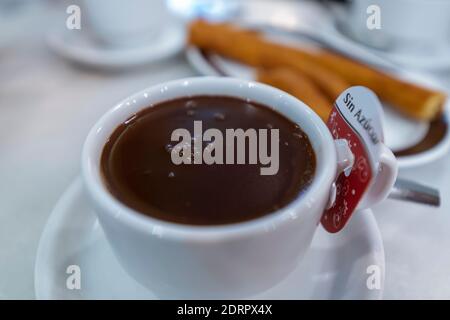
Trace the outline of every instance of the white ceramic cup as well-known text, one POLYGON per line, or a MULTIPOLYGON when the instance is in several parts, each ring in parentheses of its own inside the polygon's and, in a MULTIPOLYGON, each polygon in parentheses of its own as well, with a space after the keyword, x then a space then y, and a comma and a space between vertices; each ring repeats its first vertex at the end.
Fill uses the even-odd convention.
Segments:
POLYGON ((97 40, 106 45, 115 47, 124 46, 137 46, 149 43, 169 23, 168 20, 169 15, 165 0, 83 0, 82 7, 82 12, 86 12, 87 20, 89 24, 89 29, 97 40))
MULTIPOLYGON (((330 201, 332 186, 336 176, 352 157, 348 144, 336 143, 322 120, 307 106, 293 96, 265 84, 230 78, 201 77, 178 80, 151 87, 131 96, 116 105, 97 122, 88 135, 84 146, 82 158, 82 171, 85 187, 97 214, 101 225, 119 261, 126 271, 139 282, 163 298, 241 298, 268 289, 286 277, 298 264, 308 249, 323 212, 330 201), (113 131, 128 118, 142 109, 171 99, 198 95, 229 96, 253 101, 269 106, 298 124, 309 137, 317 159, 315 176, 307 191, 283 208, 272 213, 249 221, 225 225, 197 226, 180 224, 159 220, 139 213, 127 207, 111 195, 103 183, 100 168, 100 159, 103 147, 113 131)), ((377 198, 372 194, 370 198, 380 202, 392 186, 397 171, 385 170, 392 173, 377 183, 377 198)), ((379 165, 389 165, 395 160, 391 152, 387 162, 379 165)))

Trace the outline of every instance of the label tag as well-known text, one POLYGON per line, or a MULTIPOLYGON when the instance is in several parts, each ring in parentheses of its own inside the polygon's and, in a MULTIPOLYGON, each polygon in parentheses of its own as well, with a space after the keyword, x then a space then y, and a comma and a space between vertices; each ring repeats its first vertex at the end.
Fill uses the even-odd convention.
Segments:
POLYGON ((340 173, 335 182, 336 186, 336 196, 334 204, 324 212, 321 221, 322 225, 328 232, 333 233, 340 231, 345 225, 369 188, 378 170, 381 144, 384 140, 382 123, 383 111, 380 102, 374 93, 365 87, 357 86, 345 90, 337 99, 330 114, 327 124, 334 139, 345 139, 354 155, 354 164, 351 170, 340 173))

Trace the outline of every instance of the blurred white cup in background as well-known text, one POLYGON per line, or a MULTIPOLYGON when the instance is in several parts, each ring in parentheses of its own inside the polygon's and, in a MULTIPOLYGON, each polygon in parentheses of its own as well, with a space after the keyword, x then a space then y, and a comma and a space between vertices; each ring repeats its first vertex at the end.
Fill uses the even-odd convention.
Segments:
POLYGON ((169 22, 167 21, 169 14, 165 0, 84 0, 82 3, 82 10, 85 14, 89 28, 89 30, 96 39, 106 45, 113 46, 137 46, 148 43, 158 36, 158 35, 169 22))
POLYGON ((348 14, 344 22, 344 26, 351 35, 361 42, 382 49, 387 49, 394 46, 418 46, 447 44, 450 40, 450 1, 446 0, 353 0, 350 4, 348 14), (367 11, 369 6, 377 5, 380 9, 380 16, 381 28, 370 30, 367 26, 367 20, 370 15, 367 11))

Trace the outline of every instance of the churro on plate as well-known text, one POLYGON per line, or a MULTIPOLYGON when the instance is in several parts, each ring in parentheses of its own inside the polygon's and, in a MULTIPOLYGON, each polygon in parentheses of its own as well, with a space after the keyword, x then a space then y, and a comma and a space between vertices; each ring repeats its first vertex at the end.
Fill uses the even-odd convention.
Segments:
POLYGON ((309 104, 322 118, 326 112, 323 106, 325 100, 334 101, 341 92, 350 86, 357 85, 362 85, 371 89, 383 100, 405 115, 416 120, 429 121, 441 114, 447 96, 442 92, 412 83, 322 48, 301 48, 297 46, 290 46, 269 40, 263 34, 256 31, 246 29, 227 23, 214 24, 202 20, 198 20, 191 23, 189 30, 189 43, 197 47, 257 68, 260 80, 269 83, 295 95, 309 104), (288 84, 288 79, 295 79, 296 83, 288 84), (296 86, 306 86, 306 88, 293 88, 296 86))

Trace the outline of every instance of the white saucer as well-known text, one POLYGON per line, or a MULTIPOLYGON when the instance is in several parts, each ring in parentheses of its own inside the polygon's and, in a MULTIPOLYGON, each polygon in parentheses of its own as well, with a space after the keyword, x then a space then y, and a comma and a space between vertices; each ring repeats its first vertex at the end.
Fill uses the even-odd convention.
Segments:
MULTIPOLYGON (((386 107, 384 110, 385 117, 384 122, 385 140, 387 145, 395 152, 407 149, 417 144, 425 138, 430 129, 430 123, 426 122, 416 121, 402 116, 391 108, 386 107)), ((186 56, 191 65, 201 74, 209 76, 230 76, 252 80, 256 78, 254 68, 230 60, 213 53, 209 54, 205 54, 195 47, 190 46, 186 51, 186 56)), ((450 148, 450 130, 449 129, 438 143, 426 150, 405 156, 399 156, 397 157, 400 168, 412 167, 428 163, 437 159, 445 155, 450 148)), ((434 87, 438 89, 443 89, 437 84, 422 74, 407 72, 398 75, 398 76, 425 86, 434 87)), ((450 118, 450 101, 447 99, 444 109, 443 119, 448 123, 450 118)))
MULTIPOLYGON (((72 184, 57 203, 48 221, 41 238, 38 249, 35 268, 35 291, 37 299, 158 299, 154 294, 137 283, 125 273, 114 257, 95 215, 88 205, 79 177, 72 184), (69 290, 66 286, 67 275, 66 270, 69 265, 78 265, 81 271, 81 290, 69 290)), ((251 298, 262 299, 380 299, 383 293, 385 268, 383 243, 374 216, 370 210, 356 212, 347 226, 339 234, 330 234, 320 227, 313 240, 312 246, 303 261, 292 274, 272 289, 251 298), (367 268, 373 265, 378 266, 380 273, 380 288, 369 290, 366 283, 369 276, 367 268)))
POLYGON ((185 44, 185 30, 181 24, 168 24, 154 39, 151 43, 145 44, 139 47, 123 47, 111 48, 105 47, 94 41, 87 33, 82 30, 74 30, 54 31, 47 36, 47 43, 52 50, 64 58, 76 63, 93 67, 104 69, 119 69, 132 67, 161 60, 172 56, 180 52, 183 48, 185 44))

